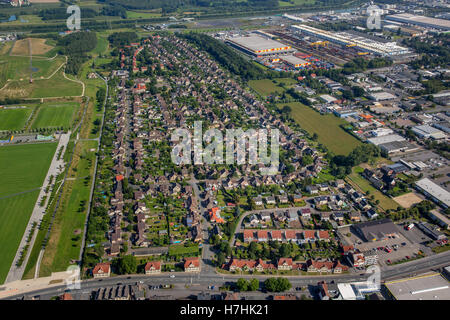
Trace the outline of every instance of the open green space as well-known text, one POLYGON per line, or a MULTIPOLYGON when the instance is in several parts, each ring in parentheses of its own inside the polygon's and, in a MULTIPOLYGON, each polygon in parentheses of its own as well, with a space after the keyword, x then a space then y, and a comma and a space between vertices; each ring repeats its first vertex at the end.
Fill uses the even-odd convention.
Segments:
POLYGON ((48 276, 53 272, 64 271, 75 260, 79 259, 81 243, 84 236, 83 232, 90 192, 96 151, 90 151, 97 148, 97 141, 83 141, 77 143, 73 162, 68 177, 72 179, 66 181, 60 203, 52 228, 51 235, 42 260, 40 268, 40 276, 48 276))
POLYGON ((315 132, 318 136, 318 141, 324 145, 335 154, 340 155, 347 155, 356 147, 362 143, 339 126, 347 124, 347 121, 330 114, 322 115, 311 108, 299 102, 294 102, 292 103, 286 103, 278 104, 278 108, 282 108, 286 105, 290 106, 292 110, 291 114, 294 120, 305 130, 312 136, 315 132))
POLYGON ((26 193, 7 198, 0 199, 0 217, 1 221, 0 228, 0 240, 2 244, 0 248, 0 283, 4 282, 11 266, 28 222, 37 198, 39 194, 39 189, 31 192, 26 193))
POLYGON ((39 190, 47 173, 52 158, 56 149, 56 143, 45 143, 40 144, 0 147, 0 176, 2 177, 0 187, 0 227, 0 240, 2 244, 0 251, 0 283, 3 283, 11 265, 35 203, 39 194, 39 190))
POLYGON ((81 96, 82 92, 82 84, 66 79, 63 75, 62 70, 59 70, 54 76, 49 79, 37 79, 30 83, 26 80, 22 81, 10 81, 7 86, 0 90, 0 99, 8 97, 23 98, 38 98, 61 97, 81 96))
POLYGON ((278 78, 271 80, 272 79, 251 80, 248 82, 249 86, 262 96, 267 96, 275 92, 278 93, 282 93, 286 90, 278 85, 284 82, 286 89, 293 85, 297 83, 294 79, 288 78, 278 78))
POLYGON ((71 126, 75 112, 79 108, 79 104, 76 102, 62 102, 60 103, 54 103, 48 104, 41 106, 34 122, 33 122, 31 127, 34 129, 39 128, 48 128, 61 127, 68 128, 71 126))
POLYGON ((19 107, 14 109, 7 108, 9 109, 0 109, 0 130, 21 130, 25 126, 26 122, 31 114, 33 108, 29 107, 23 108, 19 107))
POLYGON ((280 7, 284 7, 297 6, 307 4, 315 4, 316 1, 314 0, 291 0, 281 1, 282 0, 278 1, 280 7))
POLYGON ((127 11, 127 18, 130 19, 144 19, 157 18, 161 17, 161 13, 153 12, 134 11, 127 11))
POLYGON ((183 245, 171 245, 169 248, 169 255, 182 255, 186 254, 190 255, 193 254, 197 254, 199 251, 198 245, 194 245, 187 247, 186 247, 183 245))
MULTIPOLYGON (((8 80, 12 80, 29 79, 30 75, 30 60, 28 57, 18 56, 0 55, 0 88, 3 87, 8 80)), ((33 79, 47 78, 61 66, 65 60, 63 57, 59 56, 53 59, 34 58, 32 63, 33 69, 33 79)))
POLYGON ((397 209, 400 205, 392 199, 388 197, 372 186, 369 181, 362 177, 360 174, 363 170, 361 167, 355 167, 350 175, 348 175, 348 179, 356 185, 359 189, 365 193, 369 192, 369 196, 372 195, 374 196, 374 200, 379 200, 379 207, 386 211, 387 209, 393 210, 397 209))

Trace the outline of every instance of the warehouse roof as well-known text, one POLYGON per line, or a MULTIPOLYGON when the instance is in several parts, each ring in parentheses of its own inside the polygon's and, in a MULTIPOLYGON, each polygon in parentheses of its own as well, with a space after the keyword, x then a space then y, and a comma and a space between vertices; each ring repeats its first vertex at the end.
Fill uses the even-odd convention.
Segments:
POLYGON ((427 177, 416 182, 416 186, 417 186, 421 189, 429 194, 433 197, 445 204, 446 206, 450 207, 450 194, 449 192, 433 182, 429 179, 427 177))
POLYGON ((448 281, 438 273, 432 273, 412 278, 408 278, 385 283, 385 285, 393 296, 398 300, 450 300, 450 289, 448 281))
POLYGON ((390 142, 399 141, 403 141, 407 140, 403 137, 397 134, 393 134, 389 135, 386 135, 378 137, 370 138, 366 140, 371 143, 376 145, 385 144, 390 142))
POLYGON ((301 65, 305 65, 310 63, 305 60, 301 59, 292 55, 287 55, 285 56, 281 56, 280 59, 294 65, 300 64, 301 65))
POLYGON ((400 21, 413 24, 417 23, 418 24, 428 24, 439 28, 450 29, 450 22, 449 20, 433 18, 432 17, 420 16, 407 13, 403 13, 399 14, 389 15, 385 17, 389 20, 389 19, 395 19, 400 20, 400 21))
POLYGON ((290 46, 284 44, 274 40, 269 39, 256 35, 249 35, 251 36, 237 37, 233 38, 229 38, 228 41, 232 42, 241 46, 249 49, 253 51, 264 50, 279 48, 290 47, 290 46))

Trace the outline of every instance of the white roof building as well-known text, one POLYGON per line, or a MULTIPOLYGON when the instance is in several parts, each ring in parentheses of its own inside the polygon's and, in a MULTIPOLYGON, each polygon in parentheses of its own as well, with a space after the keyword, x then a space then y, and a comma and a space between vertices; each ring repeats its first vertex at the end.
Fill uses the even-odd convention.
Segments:
POLYGON ((433 182, 429 179, 425 178, 420 180, 415 183, 418 188, 426 195, 432 198, 433 201, 441 203, 447 208, 450 207, 450 194, 449 192, 433 182))
POLYGON ((368 142, 374 144, 378 146, 378 145, 396 141, 405 141, 407 140, 403 137, 397 134, 392 134, 388 135, 385 135, 367 139, 368 142))

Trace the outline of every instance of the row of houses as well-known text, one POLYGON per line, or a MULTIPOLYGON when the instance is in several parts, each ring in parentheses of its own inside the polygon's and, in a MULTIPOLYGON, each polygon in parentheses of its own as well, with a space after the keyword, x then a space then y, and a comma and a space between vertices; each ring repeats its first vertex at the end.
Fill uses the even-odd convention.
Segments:
POLYGON ((329 231, 325 230, 295 230, 291 229, 273 230, 251 230, 247 229, 243 231, 243 236, 244 242, 248 243, 254 241, 259 242, 276 241, 291 242, 295 242, 299 244, 304 243, 314 242, 318 240, 325 241, 330 241, 330 236, 329 231))

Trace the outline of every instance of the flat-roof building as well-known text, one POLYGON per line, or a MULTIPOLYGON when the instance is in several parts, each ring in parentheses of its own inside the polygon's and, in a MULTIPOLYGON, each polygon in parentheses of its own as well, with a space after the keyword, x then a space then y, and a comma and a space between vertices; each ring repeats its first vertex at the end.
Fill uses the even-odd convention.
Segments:
POLYGON ((275 54, 284 53, 292 51, 292 47, 283 43, 257 35, 253 34, 248 36, 228 38, 226 41, 233 46, 249 54, 258 56, 259 55, 268 55, 275 54))
POLYGON ((444 139, 447 135, 442 131, 429 125, 425 124, 425 125, 416 126, 411 129, 419 138, 427 138, 440 139, 444 139))
POLYGON ((397 226, 393 223, 391 219, 386 218, 384 219, 365 222, 353 225, 353 227, 358 234, 366 241, 379 241, 385 239, 389 236, 398 234, 398 230, 397 226))
POLYGON ((280 56, 280 59, 285 62, 289 65, 295 68, 305 67, 306 66, 311 64, 311 63, 307 61, 292 55, 288 55, 284 56, 280 56))
POLYGON ((401 13, 399 14, 389 15, 385 17, 387 20, 400 22, 408 24, 417 25, 419 26, 433 28, 446 31, 450 30, 450 20, 440 19, 430 17, 415 15, 407 13, 401 13))
POLYGON ((450 205, 450 194, 449 192, 433 182, 429 179, 425 178, 420 180, 415 183, 416 187, 424 194, 435 202, 442 205, 444 208, 448 208, 450 205))
POLYGON ((389 143, 396 141, 405 141, 407 140, 403 137, 397 134, 389 134, 391 135, 387 135, 371 138, 367 139, 368 142, 374 144, 378 146, 379 145, 389 143))
POLYGON ((431 273, 426 275, 387 282, 384 285, 387 290, 388 295, 395 300, 450 300, 450 290, 449 283, 440 273, 431 273))

